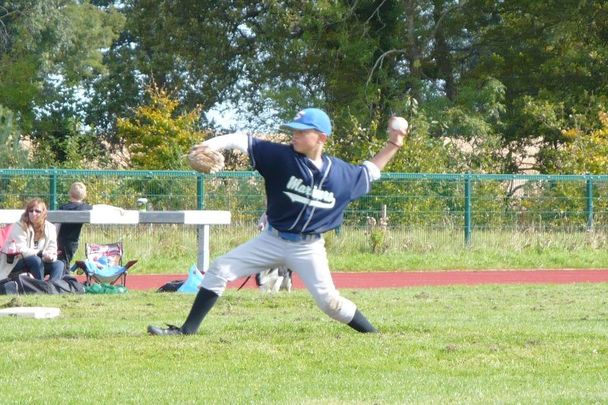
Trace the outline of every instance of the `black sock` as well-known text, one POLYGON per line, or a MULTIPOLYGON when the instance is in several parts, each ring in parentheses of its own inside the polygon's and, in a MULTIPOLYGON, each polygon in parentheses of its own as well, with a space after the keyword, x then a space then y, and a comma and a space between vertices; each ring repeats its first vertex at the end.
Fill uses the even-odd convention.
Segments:
POLYGON ((370 323, 362 313, 357 309, 353 318, 347 325, 359 332, 366 333, 376 333, 378 332, 370 323))
POLYGON ((200 287, 189 314, 185 322, 181 327, 183 334, 192 334, 196 333, 206 315, 216 302, 218 298, 217 294, 209 290, 200 287))

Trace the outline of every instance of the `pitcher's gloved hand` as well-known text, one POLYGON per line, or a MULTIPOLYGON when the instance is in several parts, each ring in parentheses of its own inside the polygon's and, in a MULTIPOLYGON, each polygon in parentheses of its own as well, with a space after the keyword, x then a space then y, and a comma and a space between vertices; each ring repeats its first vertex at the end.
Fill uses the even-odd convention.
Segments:
POLYGON ((223 169, 224 165, 224 157, 221 153, 202 144, 193 146, 188 155, 189 164, 194 170, 205 173, 214 173, 223 169))

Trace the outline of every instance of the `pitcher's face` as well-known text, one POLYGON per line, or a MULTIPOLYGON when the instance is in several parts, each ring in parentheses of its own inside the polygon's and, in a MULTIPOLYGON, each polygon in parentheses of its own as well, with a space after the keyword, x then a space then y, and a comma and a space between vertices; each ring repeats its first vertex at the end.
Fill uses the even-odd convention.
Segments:
POLYGON ((315 130, 295 130, 292 134, 292 138, 291 142, 293 146, 295 151, 307 155, 316 152, 318 148, 322 148, 325 140, 325 136, 321 133, 315 130))

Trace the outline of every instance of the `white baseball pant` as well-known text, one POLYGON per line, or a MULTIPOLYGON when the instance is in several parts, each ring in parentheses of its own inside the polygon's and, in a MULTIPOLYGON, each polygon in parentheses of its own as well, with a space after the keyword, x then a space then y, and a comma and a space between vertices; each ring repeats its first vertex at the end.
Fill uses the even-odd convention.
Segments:
POLYGON ((201 287, 212 291, 218 295, 222 295, 228 282, 257 273, 261 271, 283 265, 297 273, 321 310, 334 319, 343 323, 348 323, 353 319, 357 305, 340 295, 333 282, 330 271, 325 246, 324 238, 310 241, 287 241, 265 230, 254 238, 213 261, 202 279, 201 287))

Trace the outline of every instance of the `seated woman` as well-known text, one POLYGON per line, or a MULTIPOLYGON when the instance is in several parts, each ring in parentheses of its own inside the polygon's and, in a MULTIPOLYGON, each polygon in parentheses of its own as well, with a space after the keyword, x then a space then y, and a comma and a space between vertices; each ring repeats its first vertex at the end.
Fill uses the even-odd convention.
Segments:
POLYGON ((64 264, 57 260, 57 249, 56 226, 46 220, 47 216, 47 208, 43 199, 35 198, 28 202, 20 220, 13 225, 11 232, 7 239, 9 243, 15 240, 19 260, 14 260, 11 264, 7 259, 7 255, 3 253, 0 263, 0 279, 5 278, 12 273, 29 272, 36 279, 43 280, 45 275, 49 275, 49 280, 58 280, 62 278, 64 271, 64 264))

